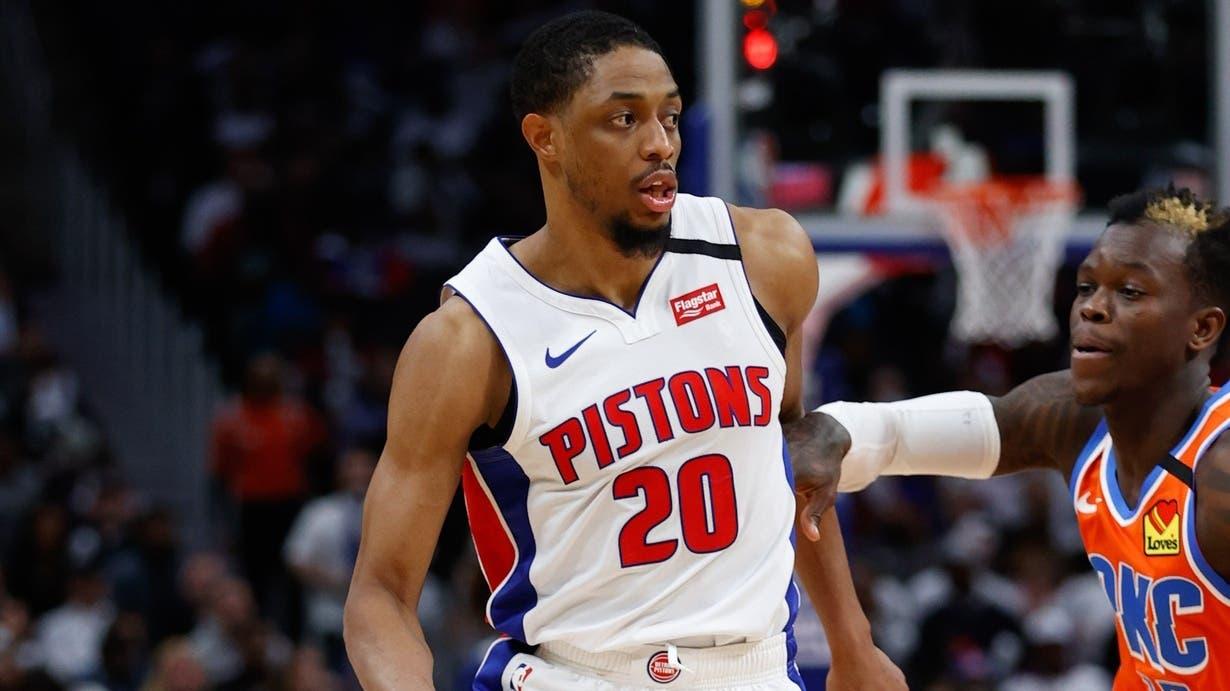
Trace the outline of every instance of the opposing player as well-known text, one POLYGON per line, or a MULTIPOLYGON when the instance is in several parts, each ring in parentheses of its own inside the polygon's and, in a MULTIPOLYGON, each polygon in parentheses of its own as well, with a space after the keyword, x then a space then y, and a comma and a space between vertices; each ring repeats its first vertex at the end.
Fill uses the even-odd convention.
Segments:
MULTIPOLYGON (((358 676, 368 689, 430 688, 432 661, 414 612, 444 515, 460 479, 483 572, 492 589, 487 618, 504 636, 491 647, 474 683, 474 689, 800 688, 791 627, 799 595, 791 580, 796 499, 779 420, 801 416, 799 329, 818 289, 814 253, 797 223, 784 213, 727 207, 722 201, 677 193, 680 93, 656 43, 639 27, 613 15, 587 12, 555 20, 531 36, 513 66, 512 93, 523 136, 539 162, 547 224, 526 238, 498 237, 446 286, 442 307, 418 325, 401 355, 391 396, 388 441, 367 495, 361 546, 346 608, 344 637, 358 676)), ((837 464, 803 468, 798 570, 825 623, 835 655, 829 683, 836 689, 904 688, 900 673, 871 643, 868 625, 856 600, 835 521, 820 518, 837 464)))
POLYGON ((1185 190, 1145 190, 1113 200, 1109 225, 1077 272, 1077 296, 1071 310, 1071 370, 1035 377, 999 399, 967 392, 941 394, 892 404, 831 403, 787 428, 794 457, 844 456, 841 489, 858 490, 880 475, 927 474, 979 478, 1031 468, 1053 468, 1068 476, 1079 527, 1090 560, 1117 615, 1121 661, 1114 689, 1165 691, 1230 688, 1230 658, 1214 652, 1230 649, 1230 440, 1230 388, 1210 389, 1210 363, 1230 309, 1230 210, 1215 210, 1185 190))

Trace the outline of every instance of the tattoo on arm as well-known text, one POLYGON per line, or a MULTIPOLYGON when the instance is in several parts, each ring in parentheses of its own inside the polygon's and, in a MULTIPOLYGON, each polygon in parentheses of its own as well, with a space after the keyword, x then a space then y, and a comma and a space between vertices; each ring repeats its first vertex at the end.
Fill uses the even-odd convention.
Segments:
POLYGON ((1224 578, 1230 579, 1230 438, 1223 437, 1206 454, 1197 467, 1196 482, 1196 538, 1206 559, 1216 572, 1224 578))
POLYGON ((1068 472, 1074 463, 1075 458, 1096 426, 1101 414, 1097 409, 1080 405, 1074 398, 1069 372, 1063 371, 1038 376, 1020 385, 1003 397, 991 398, 1001 437, 1001 455, 996 474, 1001 475, 1033 468, 1050 468, 1068 472))

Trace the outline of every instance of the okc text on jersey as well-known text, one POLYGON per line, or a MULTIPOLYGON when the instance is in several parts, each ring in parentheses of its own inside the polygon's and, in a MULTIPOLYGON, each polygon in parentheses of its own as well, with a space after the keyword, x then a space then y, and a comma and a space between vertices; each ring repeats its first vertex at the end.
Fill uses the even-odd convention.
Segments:
POLYGON ((1130 654, 1135 658, 1147 663, 1158 671, 1187 675, 1198 673, 1209 663, 1209 645, 1204 636, 1181 637, 1182 619, 1187 616, 1200 614, 1205 611, 1204 592, 1197 583, 1179 576, 1169 576, 1155 580, 1122 562, 1116 565, 1100 554, 1090 553, 1089 558, 1114 609, 1130 654))

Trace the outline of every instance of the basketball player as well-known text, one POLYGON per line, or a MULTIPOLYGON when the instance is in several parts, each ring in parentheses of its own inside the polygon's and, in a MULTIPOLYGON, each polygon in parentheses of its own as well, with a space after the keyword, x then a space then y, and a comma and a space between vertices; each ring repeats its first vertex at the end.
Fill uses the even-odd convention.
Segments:
MULTIPOLYGON (((503 636, 489 649, 473 688, 562 691, 639 688, 801 689, 791 628, 799 596, 791 580, 796 499, 779 420, 801 416, 799 328, 818 290, 814 253, 799 225, 785 213, 728 207, 721 200, 678 194, 675 168, 680 149, 678 88, 657 44, 640 27, 612 15, 586 11, 551 22, 530 37, 513 65, 512 95, 523 136, 538 160, 548 221, 528 238, 498 237, 447 285, 441 308, 418 324, 401 355, 391 396, 388 441, 366 499, 362 541, 345 613, 345 640, 356 671, 367 689, 429 689, 433 663, 414 612, 444 516, 460 479, 483 574, 492 589, 487 618, 503 636)), ((873 645, 854 591, 834 518, 820 520, 839 467, 831 463, 801 471, 799 572, 821 614, 835 655, 830 681, 836 689, 905 689, 901 674, 873 645)))
POLYGON ((1109 225, 1077 271, 1077 296, 1071 309, 1071 369, 1036 377, 998 399, 968 392, 949 393, 889 404, 829 404, 787 429, 794 457, 844 456, 841 490, 859 490, 880 475, 925 474, 980 478, 1032 468, 1056 469, 1068 477, 1078 522, 1089 558, 1117 615, 1121 661, 1114 690, 1230 689, 1230 550, 1230 434, 1230 388, 1209 389, 1210 363, 1230 309, 1230 210, 1217 211, 1187 190, 1140 190, 1112 201, 1109 225))

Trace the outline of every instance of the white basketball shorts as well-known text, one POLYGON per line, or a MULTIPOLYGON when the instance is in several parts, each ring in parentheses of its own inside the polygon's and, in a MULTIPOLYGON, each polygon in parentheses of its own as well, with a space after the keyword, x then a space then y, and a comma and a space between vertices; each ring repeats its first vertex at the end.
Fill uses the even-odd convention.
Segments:
POLYGON ((801 691, 804 687, 796 666, 788 658, 786 634, 756 642, 707 648, 677 648, 673 646, 644 646, 603 653, 590 653, 561 642, 550 642, 534 647, 506 638, 499 639, 490 647, 474 680, 473 691, 619 691, 676 690, 801 691))

